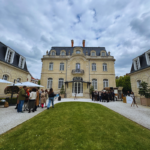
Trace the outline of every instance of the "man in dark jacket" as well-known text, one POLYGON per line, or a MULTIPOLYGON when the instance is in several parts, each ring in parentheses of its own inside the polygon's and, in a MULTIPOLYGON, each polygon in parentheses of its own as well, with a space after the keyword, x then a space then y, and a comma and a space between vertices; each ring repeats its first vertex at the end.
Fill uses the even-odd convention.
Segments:
POLYGON ((111 93, 112 100, 114 101, 114 99, 115 95, 113 91, 111 93))
POLYGON ((92 100, 93 102, 94 94, 94 90, 92 93, 92 100))
POLYGON ((24 105, 24 100, 25 100, 27 95, 26 94, 26 86, 22 86, 24 87, 20 89, 18 97, 19 102, 17 110, 19 112, 23 112, 22 109, 23 103, 24 105))

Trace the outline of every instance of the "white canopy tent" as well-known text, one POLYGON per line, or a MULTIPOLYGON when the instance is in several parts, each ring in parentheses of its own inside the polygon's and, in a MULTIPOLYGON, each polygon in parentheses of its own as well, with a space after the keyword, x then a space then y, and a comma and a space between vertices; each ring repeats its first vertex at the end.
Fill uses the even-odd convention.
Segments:
POLYGON ((6 80, 0 79, 0 83, 6 83, 8 84, 13 83, 6 80))
MULTIPOLYGON (((17 83, 13 85, 15 86, 19 86, 19 87, 23 86, 32 87, 44 87, 42 85, 38 85, 31 82, 24 82, 20 83, 17 83)), ((12 85, 14 84, 10 85, 10 86, 14 86, 12 85)))

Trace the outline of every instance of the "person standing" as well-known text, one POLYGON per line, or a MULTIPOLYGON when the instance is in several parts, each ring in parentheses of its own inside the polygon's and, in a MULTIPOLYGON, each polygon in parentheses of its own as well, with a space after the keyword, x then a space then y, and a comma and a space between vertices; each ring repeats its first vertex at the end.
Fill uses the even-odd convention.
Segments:
POLYGON ((56 94, 54 94, 52 87, 49 92, 49 100, 47 108, 48 109, 50 108, 50 104, 52 101, 52 108, 54 108, 54 96, 56 96, 56 94))
POLYGON ((46 104, 48 97, 48 92, 49 91, 45 90, 45 99, 44 104, 45 102, 45 107, 47 107, 46 104))
POLYGON ((24 103, 25 98, 26 100, 26 86, 22 86, 24 87, 20 89, 18 97, 19 103, 17 109, 18 112, 22 112, 23 114, 22 107, 24 103))
POLYGON ((39 107, 39 93, 38 88, 36 91, 37 95, 35 103, 35 110, 36 112, 38 105, 39 107))
POLYGON ((101 97, 102 92, 100 90, 99 93, 99 100, 101 103, 102 95, 101 97))
POLYGON ((94 91, 92 91, 92 100, 93 102, 94 95, 94 91))
POLYGON ((28 105, 29 109, 29 114, 31 110, 32 107, 32 112, 34 112, 35 108, 35 102, 37 95, 36 90, 37 89, 33 88, 31 94, 30 92, 29 103, 29 107, 28 105))
POLYGON ((136 101, 135 102, 135 97, 133 92, 131 92, 130 96, 131 96, 133 100, 131 106, 131 108, 134 103, 137 107, 138 108, 136 101))
POLYGON ((44 106, 45 99, 45 95, 44 90, 42 90, 41 97, 41 108, 45 107, 44 106))

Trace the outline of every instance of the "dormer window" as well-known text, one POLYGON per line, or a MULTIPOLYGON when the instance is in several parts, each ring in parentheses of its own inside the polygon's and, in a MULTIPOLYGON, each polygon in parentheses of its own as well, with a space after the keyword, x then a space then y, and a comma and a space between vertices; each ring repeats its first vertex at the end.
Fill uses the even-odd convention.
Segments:
POLYGON ((61 52, 61 55, 64 56, 65 54, 65 52, 61 52))
POLYGON ((91 56, 96 56, 95 52, 93 52, 92 51, 91 56))
POLYGON ((19 63, 19 67, 23 69, 25 64, 25 58, 21 56, 20 55, 19 63))
POLYGON ((77 49, 76 54, 80 54, 80 50, 78 50, 77 49))
POLYGON ((52 56, 56 55, 55 54, 54 50, 52 53, 52 56))
POLYGON ((145 55, 147 63, 147 65, 150 65, 150 50, 146 52, 145 55))
POLYGON ((15 51, 14 51, 9 48, 7 48, 6 56, 5 57, 5 61, 11 64, 13 63, 15 51))
POLYGON ((105 52, 102 52, 102 56, 105 56, 105 52))
POLYGON ((134 68, 135 70, 139 70, 140 68, 140 62, 139 57, 133 60, 134 62, 134 68))

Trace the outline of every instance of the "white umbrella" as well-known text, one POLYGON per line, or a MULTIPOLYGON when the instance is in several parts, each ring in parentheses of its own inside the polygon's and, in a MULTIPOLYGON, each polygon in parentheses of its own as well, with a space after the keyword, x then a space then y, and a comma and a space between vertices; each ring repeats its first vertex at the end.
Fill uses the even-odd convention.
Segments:
POLYGON ((13 83, 6 80, 0 79, 0 83, 10 83, 8 84, 13 83))
MULTIPOLYGON (((13 85, 16 86, 21 86, 34 87, 43 87, 43 86, 35 84, 31 82, 24 82, 20 83, 17 83, 13 85)), ((13 86, 12 84, 11 86, 13 86)))

